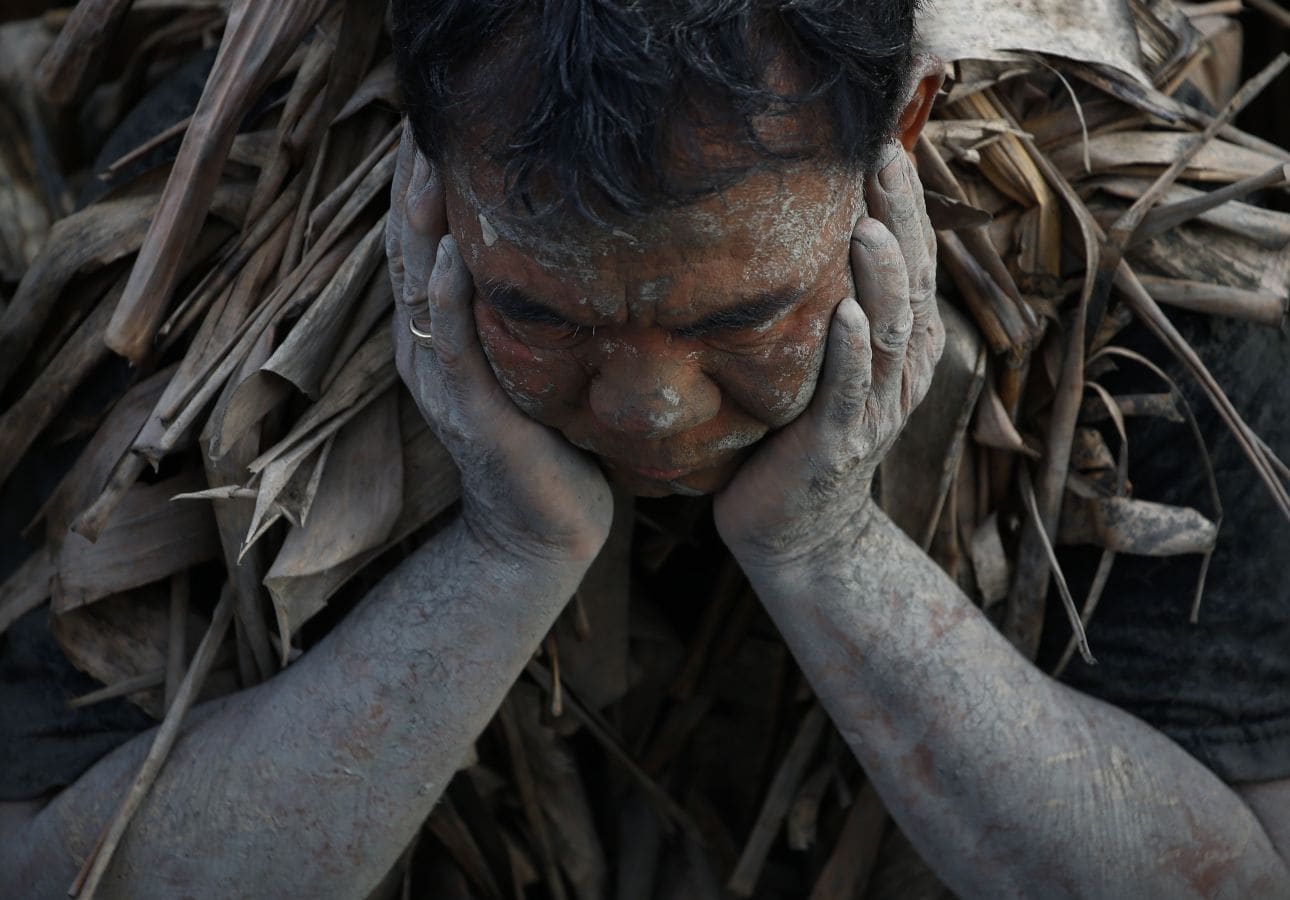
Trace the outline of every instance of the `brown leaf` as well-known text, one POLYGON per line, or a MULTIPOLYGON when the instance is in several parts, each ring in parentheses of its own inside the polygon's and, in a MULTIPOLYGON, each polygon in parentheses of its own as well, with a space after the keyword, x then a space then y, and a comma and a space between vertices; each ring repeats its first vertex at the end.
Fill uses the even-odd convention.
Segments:
MULTIPOLYGON (((97 603, 51 616, 48 627, 71 664, 98 680, 109 685, 165 670, 169 638, 169 586, 164 583, 103 599, 97 603)), ((162 688, 158 687, 131 694, 126 697, 156 719, 160 719, 164 713, 162 688)), ((230 672, 214 673, 203 692, 205 699, 233 691, 237 685, 230 672)), ((190 612, 185 631, 190 650, 195 644, 205 624, 197 613, 190 612)))
POLYGON ((132 0, 81 0, 75 6, 69 19, 35 71, 36 86, 45 100, 56 106, 67 106, 78 102, 94 87, 101 65, 116 34, 131 6, 132 0))
POLYGON ((219 546, 213 518, 203 503, 170 500, 177 494, 198 490, 205 485, 199 473, 188 472, 156 484, 137 484, 128 491, 95 544, 76 534, 68 534, 56 559, 57 579, 54 594, 54 609, 59 614, 107 596, 157 581, 201 562, 218 558, 219 546))
MULTIPOLYGON (((1090 136, 1088 148, 1093 174, 1151 174, 1151 170, 1165 168, 1182 154, 1196 138, 1192 134, 1169 131, 1122 131, 1090 136)), ((1224 183, 1261 175, 1281 162, 1276 158, 1223 140, 1213 140, 1200 150, 1182 176, 1188 180, 1224 183)), ((1076 179, 1085 176, 1083 146, 1070 145, 1054 150, 1051 161, 1069 178, 1076 179)))
POLYGON ((47 539, 57 547, 75 519, 104 489, 111 474, 127 451, 175 370, 173 366, 156 373, 132 387, 116 404, 87 446, 81 451, 74 465, 45 503, 36 519, 45 521, 47 539))
POLYGON ((1118 68, 1149 84, 1150 80, 1142 70, 1138 38, 1129 4, 1114 0, 1077 0, 1056 4, 1042 0, 941 0, 924 8, 918 20, 921 40, 927 51, 950 62, 961 59, 1017 60, 1017 51, 1044 53, 1118 68))
POLYGON ((107 345, 137 365, 148 355, 157 328, 161 323, 178 279, 179 264, 192 244, 208 208, 239 125, 254 100, 275 75, 326 6, 328 0, 280 0, 272 5, 251 0, 233 0, 220 50, 184 140, 122 298, 108 328, 107 345))
POLYGON ((1120 553, 1159 557, 1183 554, 1203 554, 1213 551, 1218 531, 1217 525, 1193 509, 1122 497, 1081 497, 1075 495, 1064 505, 1059 540, 1067 544, 1090 544, 1120 553))
MULTIPOLYGON (((302 609, 325 602, 344 584, 389 547, 423 526, 455 501, 459 495, 458 473, 449 455, 431 432, 406 394, 401 391, 400 421, 404 440, 403 452, 404 494, 401 511, 385 545, 369 551, 342 564, 313 575, 282 580, 266 579, 276 609, 302 609)), ((284 642, 284 658, 290 645, 284 642)))
MULTIPOLYGON (((403 474, 396 394, 389 390, 339 430, 325 466, 313 506, 303 526, 291 529, 265 579, 277 597, 286 581, 326 572, 385 544, 401 511, 403 499, 403 474)), ((325 597, 312 608, 287 608, 275 603, 281 640, 286 644, 297 629, 325 605, 325 597)))
POLYGON ((134 252, 142 240, 158 198, 147 196, 101 202, 56 223, 39 257, 32 263, 0 321, 0 388, 6 386, 50 316, 63 289, 80 273, 105 266, 134 252))
POLYGON ((292 329, 288 337, 261 368, 278 376, 293 385, 310 399, 318 400, 321 385, 325 377, 341 361, 336 358, 335 351, 344 336, 356 304, 374 273, 385 260, 384 246, 385 220, 383 216, 368 232, 341 265, 326 287, 292 329))

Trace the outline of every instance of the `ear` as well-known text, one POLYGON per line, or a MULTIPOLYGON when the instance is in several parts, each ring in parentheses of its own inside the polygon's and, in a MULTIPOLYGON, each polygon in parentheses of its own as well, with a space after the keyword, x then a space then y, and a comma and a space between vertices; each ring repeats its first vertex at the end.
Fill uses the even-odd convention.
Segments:
POLYGON ((911 70, 910 87, 906 94, 908 98, 897 122, 896 136, 907 152, 912 152, 927 121, 937 94, 945 77, 944 64, 940 59, 929 54, 916 54, 911 70))

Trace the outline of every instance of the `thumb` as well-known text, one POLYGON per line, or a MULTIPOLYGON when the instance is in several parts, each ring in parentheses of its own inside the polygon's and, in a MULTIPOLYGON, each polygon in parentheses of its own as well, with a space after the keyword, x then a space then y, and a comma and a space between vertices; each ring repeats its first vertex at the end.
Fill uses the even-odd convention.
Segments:
POLYGON ((872 390, 872 351, 869 322, 858 302, 851 296, 840 301, 834 312, 827 341, 824 361, 813 405, 817 405, 817 413, 827 425, 848 430, 861 414, 872 390))
POLYGON ((492 397, 491 387, 499 386, 479 342, 472 304, 474 287, 472 279, 453 236, 445 235, 440 242, 429 289, 434 352, 446 387, 459 399, 472 405, 488 402, 492 397))

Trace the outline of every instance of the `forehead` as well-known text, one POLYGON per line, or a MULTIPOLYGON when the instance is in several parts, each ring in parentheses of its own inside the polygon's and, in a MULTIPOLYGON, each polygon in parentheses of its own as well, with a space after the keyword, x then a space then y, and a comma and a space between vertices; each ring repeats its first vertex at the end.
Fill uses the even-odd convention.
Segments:
POLYGON ((506 203, 503 174, 496 165, 478 159, 450 161, 443 169, 450 227, 461 243, 477 277, 544 282, 552 278, 577 290, 618 292, 632 283, 687 274, 736 287, 797 286, 790 282, 807 280, 825 259, 847 246, 847 237, 864 208, 861 176, 841 166, 810 161, 796 162, 771 170, 755 171, 724 190, 684 206, 660 210, 643 218, 596 225, 571 210, 528 214, 506 203))

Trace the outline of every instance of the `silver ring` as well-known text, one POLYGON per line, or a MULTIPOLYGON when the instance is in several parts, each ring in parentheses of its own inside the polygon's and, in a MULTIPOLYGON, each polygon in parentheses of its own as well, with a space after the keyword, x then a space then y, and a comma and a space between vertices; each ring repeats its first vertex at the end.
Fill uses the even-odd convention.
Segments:
POLYGON ((423 332, 418 329, 415 324, 415 315, 409 317, 408 322, 408 328, 413 337, 423 344, 431 344, 434 340, 431 332, 423 332))

